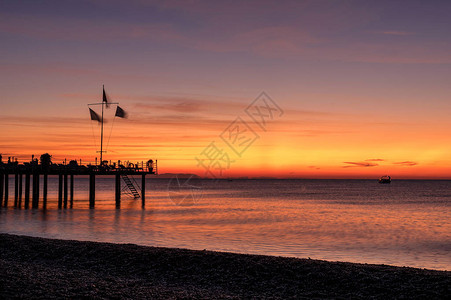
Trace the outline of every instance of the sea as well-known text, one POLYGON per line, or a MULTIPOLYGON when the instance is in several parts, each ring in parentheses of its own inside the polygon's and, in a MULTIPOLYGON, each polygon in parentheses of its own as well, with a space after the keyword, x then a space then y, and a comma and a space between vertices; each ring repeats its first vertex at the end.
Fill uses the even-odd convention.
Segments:
MULTIPOLYGON (((57 209, 58 178, 50 176, 47 206, 44 210, 40 199, 39 209, 14 208, 14 197, 13 178, 10 178, 8 207, 0 208, 0 232, 38 237, 145 245, 280 256, 412 267, 451 271, 451 181, 431 180, 393 180, 391 184, 379 184, 374 180, 301 180, 249 179, 215 180, 176 177, 164 179, 148 177, 146 184, 146 200, 144 209, 140 200, 123 193, 120 210, 115 207, 114 178, 96 178, 96 201, 94 209, 89 209, 89 179, 82 176, 75 177, 74 188, 75 192, 72 208, 57 209)), ((127 188, 123 183, 122 187, 126 193, 127 188)))

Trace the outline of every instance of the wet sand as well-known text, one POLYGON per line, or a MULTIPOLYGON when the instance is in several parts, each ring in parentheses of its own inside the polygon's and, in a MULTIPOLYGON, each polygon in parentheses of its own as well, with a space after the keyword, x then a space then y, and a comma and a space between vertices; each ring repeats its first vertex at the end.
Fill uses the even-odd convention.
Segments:
POLYGON ((106 298, 150 298, 154 299, 207 298, 347 298, 434 298, 438 299, 448 297, 451 284, 451 272, 419 269, 414 268, 321 261, 317 260, 238 254, 219 252, 137 246, 129 244, 118 244, 59 240, 0 234, 0 298, 20 297, 25 298, 74 298, 83 297, 106 298))

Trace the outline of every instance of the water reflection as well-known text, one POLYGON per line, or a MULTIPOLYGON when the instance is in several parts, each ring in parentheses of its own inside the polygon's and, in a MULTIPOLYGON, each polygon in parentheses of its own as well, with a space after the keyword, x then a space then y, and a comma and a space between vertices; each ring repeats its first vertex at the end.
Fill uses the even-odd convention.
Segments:
POLYGON ((368 263, 380 263, 440 269, 449 269, 451 265, 449 254, 451 249, 450 200, 449 194, 450 182, 399 182, 383 189, 372 181, 280 181, 274 180, 221 182, 213 183, 207 180, 203 185, 203 197, 191 206, 177 206, 167 196, 166 181, 154 181, 149 183, 146 209, 141 209, 141 201, 124 198, 121 209, 115 209, 112 183, 100 179, 95 210, 88 209, 88 197, 83 188, 84 181, 80 179, 73 209, 58 210, 54 191, 49 189, 48 210, 22 210, 10 208, 0 210, 0 231, 18 234, 56 238, 101 241, 157 246, 190 248, 300 257, 368 263))

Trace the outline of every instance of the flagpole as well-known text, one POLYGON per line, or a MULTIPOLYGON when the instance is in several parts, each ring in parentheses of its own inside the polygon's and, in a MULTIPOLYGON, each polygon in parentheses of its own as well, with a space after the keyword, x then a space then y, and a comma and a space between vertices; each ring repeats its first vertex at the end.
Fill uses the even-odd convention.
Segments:
MULTIPOLYGON (((103 148, 104 126, 104 107, 105 105, 107 109, 108 108, 110 104, 120 104, 117 102, 108 102, 103 85, 103 98, 101 103, 94 103, 88 104, 88 107, 90 112, 91 118, 91 120, 93 120, 97 121, 101 123, 101 135, 100 154, 100 165, 102 165, 103 159, 103 148), (102 113, 100 117, 95 111, 94 111, 90 108, 89 107, 92 105, 102 105, 102 113)), ((116 112, 115 117, 117 116, 122 118, 126 118, 126 113, 121 108, 117 107, 117 109, 120 109, 121 113, 116 112)))
POLYGON ((105 92, 104 91, 104 84, 103 86, 102 104, 102 108, 101 125, 101 142, 100 159, 100 165, 104 164, 103 163, 103 133, 104 125, 104 101, 103 96, 105 92))

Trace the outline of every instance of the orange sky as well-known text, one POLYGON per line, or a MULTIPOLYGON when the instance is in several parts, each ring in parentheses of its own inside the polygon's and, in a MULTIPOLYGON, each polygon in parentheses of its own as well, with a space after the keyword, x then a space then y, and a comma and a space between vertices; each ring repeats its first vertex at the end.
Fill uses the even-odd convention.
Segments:
POLYGON ((102 9, 102 1, 83 1, 76 7, 43 1, 40 5, 2 4, 0 12, 0 37, 5 44, 0 51, 1 106, 0 117, 0 151, 4 160, 11 155, 22 161, 46 152, 52 154, 55 162, 72 159, 94 162, 99 141, 99 125, 89 119, 87 104, 101 100, 101 87, 103 83, 111 101, 117 101, 129 114, 129 119, 116 119, 111 132, 113 108, 108 111, 105 127, 106 160, 136 160, 158 159, 160 173, 187 172, 205 176, 205 171, 196 160, 211 142, 230 157, 230 163, 221 174, 213 169, 215 176, 232 177, 329 178, 375 178, 388 174, 395 178, 451 178, 451 126, 450 113, 451 44, 449 34, 449 4, 414 4, 383 2, 363 5, 360 1, 340 3, 300 1, 278 3, 266 0, 230 6, 217 2, 194 1, 191 5, 175 2, 112 1, 107 12, 102 9), (221 135, 238 116, 259 136, 239 157, 222 139, 221 135), (269 121, 264 132, 244 111, 264 90, 282 110, 283 114, 269 121))

